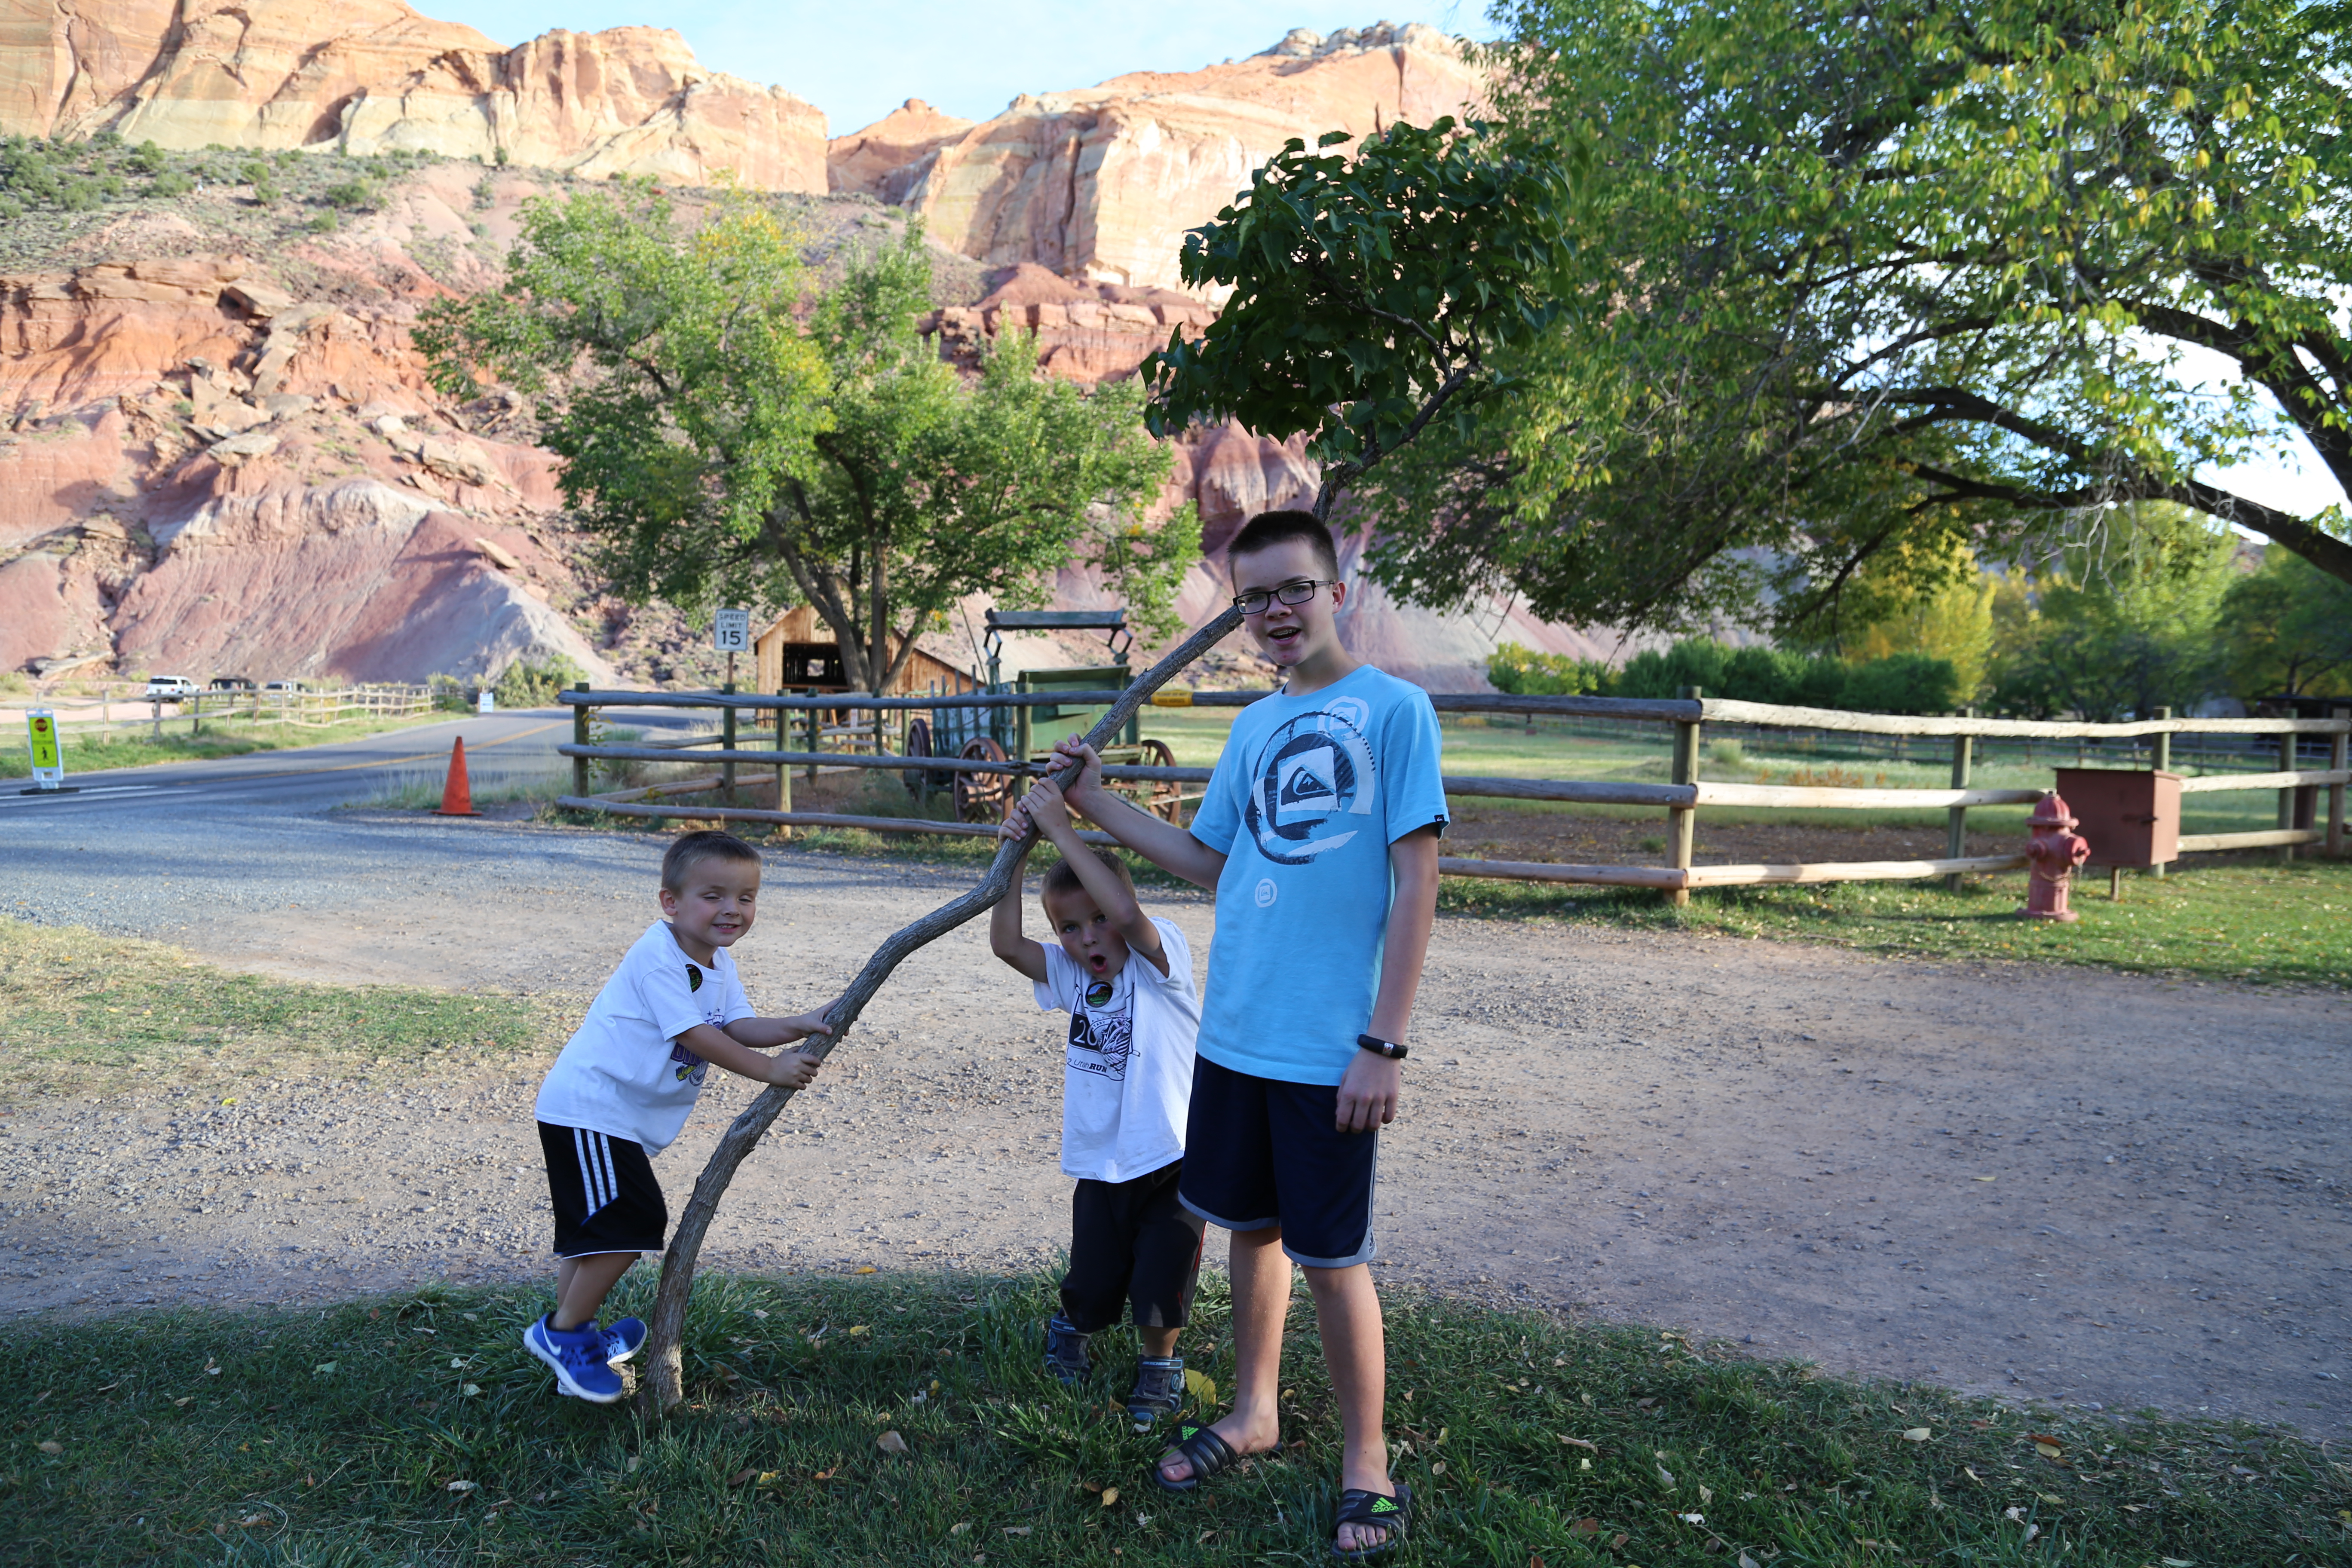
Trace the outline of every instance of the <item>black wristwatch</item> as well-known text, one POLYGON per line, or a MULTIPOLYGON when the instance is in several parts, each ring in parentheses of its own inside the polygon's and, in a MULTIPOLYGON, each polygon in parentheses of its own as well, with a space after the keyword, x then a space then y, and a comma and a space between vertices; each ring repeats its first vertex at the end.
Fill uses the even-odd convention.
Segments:
POLYGON ((1408 1048, 1404 1044, 1383 1040, 1368 1034, 1360 1034, 1357 1042, 1360 1047, 1392 1060, 1404 1060, 1408 1054, 1408 1048))

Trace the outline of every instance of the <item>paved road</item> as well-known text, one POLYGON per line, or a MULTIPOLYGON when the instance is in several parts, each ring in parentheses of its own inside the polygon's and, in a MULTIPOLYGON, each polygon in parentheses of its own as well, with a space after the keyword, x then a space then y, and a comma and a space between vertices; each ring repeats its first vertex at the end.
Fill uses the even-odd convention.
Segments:
MULTIPOLYGON (((571 710, 549 709, 471 716, 319 747, 257 752, 236 758, 68 774, 79 794, 22 795, 23 781, 13 781, 0 796, 0 847, 40 838, 47 826, 61 820, 138 821, 160 811, 175 820, 226 809, 299 813, 363 803, 416 780, 440 784, 455 739, 465 739, 470 777, 478 791, 544 777, 569 765, 554 749, 571 737, 571 710)), ((630 726, 666 734, 708 726, 709 721, 688 712, 631 710, 630 726)))

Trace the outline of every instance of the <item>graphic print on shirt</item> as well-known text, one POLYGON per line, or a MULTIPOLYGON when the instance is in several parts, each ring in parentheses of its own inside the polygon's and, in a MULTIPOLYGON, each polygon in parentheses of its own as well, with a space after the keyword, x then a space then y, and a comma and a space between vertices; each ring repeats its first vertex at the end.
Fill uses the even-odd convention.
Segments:
POLYGON ((1088 986, 1079 1004, 1070 1008, 1071 1018, 1066 1058, 1069 1068, 1103 1077, 1116 1082, 1123 1081, 1132 1048, 1132 994, 1130 991, 1126 1009, 1116 1012, 1095 1012, 1090 1009, 1111 1004, 1117 988, 1106 981, 1088 986))
POLYGON ((1299 866, 1349 842, 1364 825, 1352 819, 1371 816, 1376 806, 1377 767, 1364 731, 1370 706, 1356 698, 1337 698, 1314 711, 1297 716, 1272 731, 1261 751, 1257 779, 1247 798, 1244 819, 1264 855, 1280 865, 1299 866))
MULTIPOLYGON (((674 1041, 670 1059, 676 1066, 674 1079, 680 1082, 690 1081, 698 1089, 706 1079, 708 1063, 679 1044, 674 1041)), ((698 992, 702 985, 704 977, 700 968, 690 962, 686 964, 689 993, 698 992)), ((716 1023, 715 1018, 705 1021, 716 1023)))

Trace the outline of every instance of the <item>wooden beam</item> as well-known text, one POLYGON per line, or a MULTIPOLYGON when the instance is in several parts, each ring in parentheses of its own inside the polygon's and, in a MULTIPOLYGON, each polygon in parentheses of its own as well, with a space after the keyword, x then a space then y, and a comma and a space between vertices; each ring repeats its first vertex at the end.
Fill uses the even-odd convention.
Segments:
POLYGON ((2042 791, 2010 789, 1879 789, 1768 785, 1705 782, 1697 785, 1699 805, 1741 805, 1784 808, 1868 809, 1935 808, 2002 805, 2032 804, 2041 799, 2042 791))
POLYGON ((2301 770, 2257 773, 2217 773, 2184 779, 2180 785, 2181 794, 2216 793, 2242 790, 2289 790, 2304 785, 2339 785, 2352 781, 2352 773, 2331 770, 2301 770))
POLYGON ((2106 724, 2069 721, 2011 721, 1953 716, 1916 716, 1855 712, 1708 699, 1703 702, 1706 721, 1898 735, 2070 739, 2127 738, 2163 733, 2222 733, 2232 734, 2336 733, 2352 726, 2352 721, 2258 719, 2161 719, 2106 724))
POLYGON ((1689 871, 1690 887, 1711 887, 1819 883, 1842 881, 1919 879, 1960 874, 1992 873, 2023 868, 2028 863, 2027 856, 2021 855, 1896 861, 1697 867, 1689 871))
POLYGON ((2286 829, 2203 835, 2182 835, 2178 841, 2179 850, 2184 853, 2263 847, 2293 847, 2324 841, 2325 834, 2317 829, 2286 829))
POLYGON ((1633 887, 1674 890, 1682 886, 1682 874, 1671 867, 1564 864, 1472 859, 1445 857, 1440 858, 1439 868, 1443 875, 1496 879, 1633 887))

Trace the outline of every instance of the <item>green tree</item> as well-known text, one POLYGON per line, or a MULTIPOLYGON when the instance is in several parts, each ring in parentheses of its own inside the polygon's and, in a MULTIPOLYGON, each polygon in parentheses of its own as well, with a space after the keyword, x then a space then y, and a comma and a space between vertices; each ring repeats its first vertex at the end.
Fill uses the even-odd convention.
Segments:
POLYGON ((428 309, 416 333, 444 389, 462 394, 488 374, 541 395, 542 440, 562 458, 561 482, 569 508, 596 541, 599 566, 623 594, 701 607, 719 596, 813 605, 836 634, 852 686, 881 690, 909 658, 915 636, 961 595, 984 590, 1014 604, 1040 597, 1055 567, 1076 561, 1096 566, 1149 623, 1164 618, 1199 535, 1189 511, 1154 528, 1143 517, 1170 464, 1141 430, 1139 392, 1129 386, 1091 394, 1041 377, 1026 341, 1001 342, 966 383, 914 331, 929 283, 919 237, 854 261, 840 286, 807 310, 810 281, 795 237, 751 196, 731 196, 690 227, 649 186, 627 184, 528 206, 504 288, 428 309))
POLYGON ((2097 722, 2147 715, 2159 705, 2184 710, 2215 691, 2221 679, 2218 637, 2226 595, 2235 578, 2236 536, 2180 508, 2153 503, 2126 510, 2098 542, 2071 546, 2047 558, 2037 572, 2020 574, 1996 595, 1990 701, 1997 710, 2026 718, 2051 718, 2074 713, 2097 722))
POLYGON ((1351 139, 1346 132, 1327 132, 1312 153, 1297 139, 1253 174, 1251 187, 1186 239, 1179 268, 1187 284, 1231 290, 1218 319, 1194 342, 1177 337, 1146 362, 1152 433, 1171 436, 1195 421, 1235 418, 1252 431, 1283 440, 1303 432, 1324 471, 1314 510, 1327 518, 1339 495, 1437 423, 1466 439, 1476 404, 1509 383, 1513 351, 1539 339, 1556 310, 1547 275, 1556 268, 1562 177, 1552 163, 1495 156, 1476 135, 1443 118, 1426 130, 1400 122, 1367 141, 1353 159, 1328 150, 1351 139))
POLYGON ((2352 697, 2352 586, 2324 574, 2291 552, 2273 544, 2256 572, 2232 584, 2224 595, 2220 614, 2224 631, 2229 686, 2241 699, 2304 694, 2352 697))
POLYGON ((2341 511, 2298 518, 2198 476, 2300 434, 2352 484, 2352 348, 2337 304, 2352 279, 2352 244, 2338 217, 2352 195, 2343 32, 2333 14, 2284 0, 1706 0, 1687 7, 1642 0, 1515 0, 1503 10, 1500 158, 1548 147, 1575 174, 1569 317, 1464 449, 1422 454, 1422 493, 1451 501, 1391 549, 1391 572, 1443 583, 1496 569, 1549 613, 1661 623, 1696 607, 1733 607, 1787 626, 1882 619, 1887 604, 1935 589, 1956 541, 1994 558, 2048 549, 2115 502, 2162 499, 2261 531, 2335 576, 2352 579, 2341 511), (1902 549, 1924 577, 1865 569, 1902 549))

